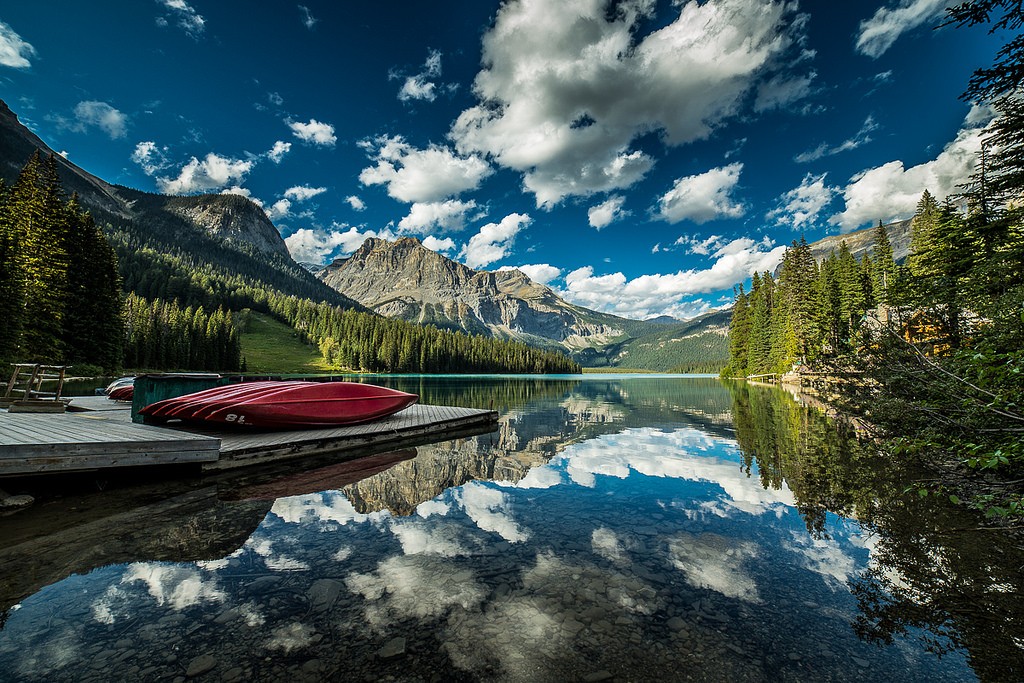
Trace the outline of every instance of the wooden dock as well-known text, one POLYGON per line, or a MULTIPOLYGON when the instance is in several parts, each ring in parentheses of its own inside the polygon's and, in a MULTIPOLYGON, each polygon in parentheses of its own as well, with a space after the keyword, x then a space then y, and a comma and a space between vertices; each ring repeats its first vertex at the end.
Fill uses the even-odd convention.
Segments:
POLYGON ((219 457, 220 440, 211 437, 134 424, 129 421, 97 419, 85 414, 44 414, 0 412, 0 476, 52 473, 136 466, 215 462, 219 457))
POLYGON ((184 424, 159 427, 131 423, 130 405, 111 401, 105 397, 75 397, 67 414, 15 414, 0 412, 0 476, 10 476, 136 466, 199 463, 204 470, 219 470, 322 454, 360 455, 385 449, 429 443, 464 435, 488 433, 497 429, 497 413, 493 411, 417 404, 386 418, 367 424, 308 430, 247 432, 243 430, 200 429, 184 424))

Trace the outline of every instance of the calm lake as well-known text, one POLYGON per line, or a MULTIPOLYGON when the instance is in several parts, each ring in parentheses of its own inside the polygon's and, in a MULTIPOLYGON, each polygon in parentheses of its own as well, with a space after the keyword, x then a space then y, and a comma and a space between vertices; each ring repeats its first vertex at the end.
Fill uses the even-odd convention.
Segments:
POLYGON ((198 680, 515 681, 1020 681, 1024 670, 1023 555, 1002 533, 979 529, 979 518, 939 497, 903 493, 918 472, 884 463, 814 409, 802 406, 781 390, 700 378, 586 376, 580 377, 373 377, 370 381, 421 394, 421 402, 496 409, 501 415, 498 432, 378 455, 356 468, 326 461, 212 478, 90 482, 91 491, 70 490, 0 522, 0 681, 198 680))

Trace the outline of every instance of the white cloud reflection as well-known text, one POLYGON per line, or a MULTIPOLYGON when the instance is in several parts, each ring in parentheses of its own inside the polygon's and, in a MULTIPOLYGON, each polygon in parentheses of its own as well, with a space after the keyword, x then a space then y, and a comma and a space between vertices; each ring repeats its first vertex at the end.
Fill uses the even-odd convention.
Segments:
POLYGON ((784 483, 781 489, 765 489, 757 478, 748 475, 738 460, 711 454, 721 448, 724 442, 696 429, 683 429, 667 432, 651 428, 636 428, 569 446, 558 458, 543 466, 532 470, 517 486, 525 488, 545 488, 561 483, 561 469, 576 485, 595 487, 598 475, 623 479, 633 472, 655 477, 665 477, 718 484, 724 494, 704 504, 704 508, 724 517, 734 511, 755 515, 795 506, 793 494, 784 483))
POLYGON ((727 597, 753 602, 761 602, 756 583, 743 567, 744 561, 758 557, 758 545, 747 541, 740 541, 711 533, 697 535, 681 532, 669 540, 669 553, 672 564, 685 575, 689 583, 695 587, 711 589, 727 597))
POLYGON ((473 572, 452 566, 448 560, 427 555, 404 555, 389 558, 379 563, 376 571, 368 573, 351 573, 344 580, 350 591, 360 595, 366 600, 364 612, 367 623, 374 629, 384 630, 397 619, 410 618, 423 619, 441 616, 457 605, 468 611, 479 605, 487 594, 486 588, 475 581, 473 572))
POLYGON ((507 508, 509 503, 508 495, 496 489, 477 482, 470 482, 456 492, 456 498, 467 514, 480 529, 496 533, 510 543, 525 542, 530 536, 512 518, 507 508))

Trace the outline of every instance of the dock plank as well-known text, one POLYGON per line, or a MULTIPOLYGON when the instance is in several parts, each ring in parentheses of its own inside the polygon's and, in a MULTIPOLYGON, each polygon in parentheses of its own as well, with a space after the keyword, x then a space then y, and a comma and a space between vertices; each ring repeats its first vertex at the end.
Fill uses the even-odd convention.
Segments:
POLYGON ((219 456, 219 439, 132 424, 127 422, 89 419, 72 413, 56 414, 0 413, 0 475, 7 476, 29 474, 91 470, 108 468, 215 461, 219 456))

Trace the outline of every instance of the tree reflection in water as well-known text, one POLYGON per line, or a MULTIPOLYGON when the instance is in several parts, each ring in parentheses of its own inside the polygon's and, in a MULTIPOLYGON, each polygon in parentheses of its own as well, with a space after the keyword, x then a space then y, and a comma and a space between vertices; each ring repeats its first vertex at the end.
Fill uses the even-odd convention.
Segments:
POLYGON ((730 382, 737 439, 749 473, 755 461, 764 487, 776 488, 787 482, 810 533, 827 538, 827 512, 857 519, 873 537, 870 567, 849 583, 861 611, 852 626, 861 639, 886 645, 900 635, 920 638, 929 649, 939 654, 961 647, 968 651, 974 672, 984 681, 1024 681, 1024 602, 1020 597, 1024 584, 1024 553, 1019 540, 1004 530, 982 527, 980 516, 951 503, 946 497, 905 492, 911 482, 924 477, 919 463, 897 461, 883 456, 869 443, 860 443, 850 425, 829 421, 818 409, 799 404, 782 390, 730 382))

